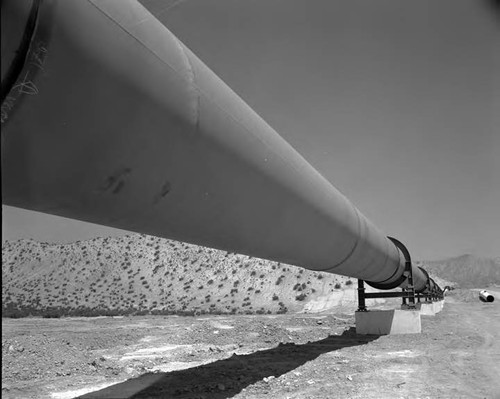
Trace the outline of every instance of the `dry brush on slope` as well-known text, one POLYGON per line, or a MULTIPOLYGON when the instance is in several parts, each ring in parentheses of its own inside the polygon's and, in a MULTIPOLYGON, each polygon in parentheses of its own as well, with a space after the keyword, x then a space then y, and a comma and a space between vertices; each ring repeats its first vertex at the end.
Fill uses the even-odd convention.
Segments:
POLYGON ((135 234, 123 237, 101 238, 69 244, 50 244, 27 240, 4 242, 2 248, 2 315, 11 317, 31 315, 55 316, 68 315, 94 316, 98 315, 151 314, 242 313, 248 314, 279 313, 303 310, 309 302, 328 295, 351 284, 350 278, 325 273, 315 272, 292 266, 251 257, 145 235, 135 234))

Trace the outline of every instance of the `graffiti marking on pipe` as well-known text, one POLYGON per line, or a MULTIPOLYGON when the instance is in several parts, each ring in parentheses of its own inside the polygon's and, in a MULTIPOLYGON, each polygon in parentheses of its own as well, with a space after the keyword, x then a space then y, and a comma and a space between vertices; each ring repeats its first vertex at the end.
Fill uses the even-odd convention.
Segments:
POLYGON ((43 66, 45 63, 47 57, 48 51, 43 42, 38 42, 35 46, 35 47, 31 55, 31 57, 30 64, 34 66, 43 71, 44 70, 43 66))
POLYGON ((29 95, 35 95, 39 93, 38 87, 36 85, 30 78, 30 72, 32 72, 31 76, 36 73, 36 70, 44 71, 44 67, 48 54, 48 50, 43 41, 39 41, 33 46, 33 50, 30 53, 28 64, 32 67, 29 68, 21 81, 14 85, 11 91, 11 95, 7 96, 1 106, 1 122, 2 124, 7 121, 10 112, 14 107, 17 98, 24 94, 29 95))
POLYGON ((7 96, 1 106, 1 123, 3 123, 8 119, 8 115, 11 110, 13 109, 16 98, 15 98, 11 96, 7 96))
POLYGON ((22 81, 14 86, 13 89, 17 89, 18 93, 20 94, 35 95, 39 93, 38 89, 34 82, 30 80, 28 80, 29 75, 28 71, 22 81))

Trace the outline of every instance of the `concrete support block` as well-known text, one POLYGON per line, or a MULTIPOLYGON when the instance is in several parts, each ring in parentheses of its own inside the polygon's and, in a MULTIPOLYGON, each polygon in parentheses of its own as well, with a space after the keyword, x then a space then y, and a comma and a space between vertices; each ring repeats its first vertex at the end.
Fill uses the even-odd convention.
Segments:
POLYGON ((156 373, 152 374, 144 374, 136 378, 132 378, 121 383, 113 384, 106 388, 91 392, 77 397, 80 399, 110 399, 121 398, 125 399, 133 397, 141 391, 144 390, 164 378, 164 373, 156 373))
POLYGON ((420 311, 421 315, 434 315, 440 312, 443 308, 444 304, 444 300, 439 300, 441 301, 427 302, 422 302, 419 304, 417 304, 417 309, 420 311))
POLYGON ((421 325, 420 312, 417 310, 404 310, 395 309, 391 310, 370 310, 365 312, 355 311, 356 332, 359 334, 370 335, 404 334, 417 333, 421 333, 421 325))

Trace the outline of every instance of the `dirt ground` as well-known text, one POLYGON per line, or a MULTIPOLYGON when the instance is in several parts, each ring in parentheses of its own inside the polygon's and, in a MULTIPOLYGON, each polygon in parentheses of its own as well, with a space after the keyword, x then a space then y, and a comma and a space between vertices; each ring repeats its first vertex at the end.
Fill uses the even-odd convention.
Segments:
POLYGON ((172 316, 126 317, 118 318, 2 319, 2 398, 13 398, 159 398, 307 398, 500 398, 500 292, 494 292, 498 300, 492 303, 464 300, 459 296, 448 296, 442 312, 434 316, 422 316, 422 334, 379 336, 363 336, 355 334, 353 313, 292 314, 278 315, 178 317, 172 316))

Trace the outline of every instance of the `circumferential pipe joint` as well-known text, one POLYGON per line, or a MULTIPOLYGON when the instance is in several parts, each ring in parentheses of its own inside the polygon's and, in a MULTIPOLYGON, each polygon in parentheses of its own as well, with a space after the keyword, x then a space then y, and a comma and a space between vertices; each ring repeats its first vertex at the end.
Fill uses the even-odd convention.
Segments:
POLYGON ((416 293, 432 295, 439 297, 443 297, 443 291, 433 279, 429 275, 425 269, 413 265, 409 251, 405 245, 400 241, 393 237, 387 237, 396 247, 398 251, 402 254, 400 266, 396 269, 395 274, 386 281, 382 282, 373 282, 367 281, 367 284, 374 288, 385 290, 393 289, 398 287, 405 288, 409 285, 409 275, 412 274, 413 286, 416 293))

